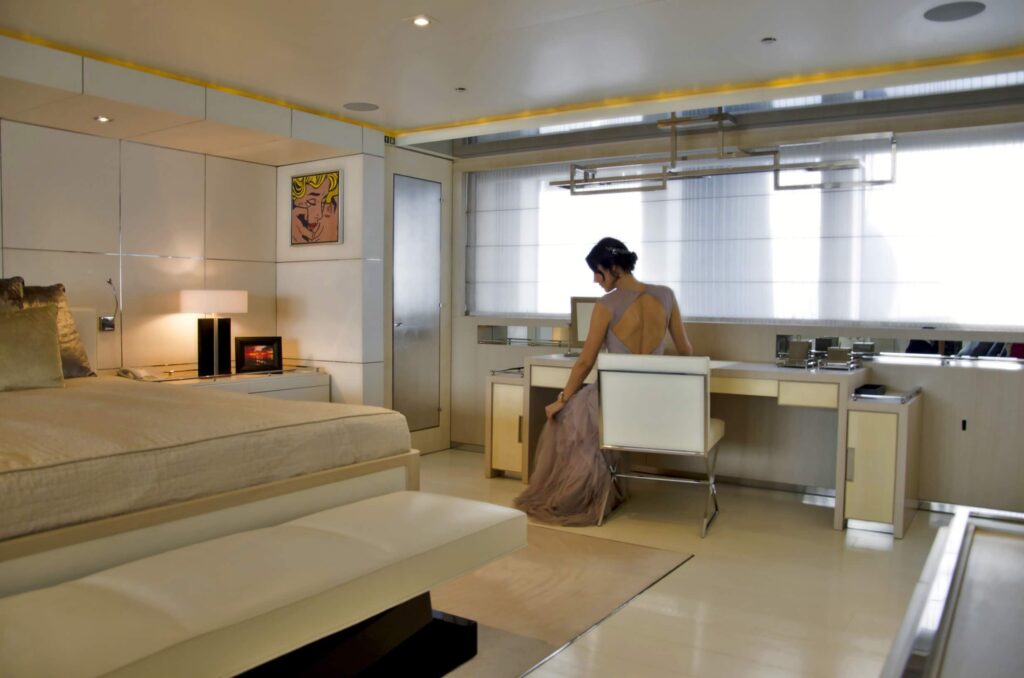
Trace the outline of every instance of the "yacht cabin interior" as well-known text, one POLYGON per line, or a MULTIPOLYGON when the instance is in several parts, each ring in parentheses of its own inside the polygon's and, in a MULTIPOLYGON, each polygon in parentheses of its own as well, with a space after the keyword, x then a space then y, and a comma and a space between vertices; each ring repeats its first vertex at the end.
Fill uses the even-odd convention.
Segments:
POLYGON ((1024 660, 1017 638, 1024 609, 1024 323, 1020 168, 1024 162, 1024 2, 782 0, 771 3, 687 0, 167 2, 6 0, 0 13, 0 675, 219 675, 413 670, 412 675, 1021 676, 1024 660), (623 502, 590 525, 555 524, 516 510, 518 495, 553 472, 545 460, 552 402, 569 409, 590 393, 594 402, 587 451, 623 502), (596 356, 607 322, 599 271, 584 260, 601 238, 614 237, 636 254, 635 281, 671 291, 693 357, 680 357, 671 304, 662 311, 660 356, 596 356))

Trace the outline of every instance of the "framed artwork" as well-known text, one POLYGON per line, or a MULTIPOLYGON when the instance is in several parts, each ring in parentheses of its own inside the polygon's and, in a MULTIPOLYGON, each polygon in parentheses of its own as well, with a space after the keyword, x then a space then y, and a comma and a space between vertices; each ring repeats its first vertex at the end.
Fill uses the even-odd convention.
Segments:
POLYGON ((276 337, 235 337, 235 348, 236 373, 282 371, 281 337, 276 337))
POLYGON ((336 170, 329 172, 296 176, 291 178, 291 245, 300 245, 322 243, 342 243, 342 216, 343 212, 342 197, 342 171, 336 170))

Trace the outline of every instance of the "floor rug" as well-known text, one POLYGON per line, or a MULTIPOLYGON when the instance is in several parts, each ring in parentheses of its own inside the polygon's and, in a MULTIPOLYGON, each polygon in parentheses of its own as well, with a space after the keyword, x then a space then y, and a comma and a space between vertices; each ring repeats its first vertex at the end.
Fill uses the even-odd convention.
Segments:
POLYGON ((431 596, 434 609, 477 621, 480 627, 478 656, 452 674, 461 678, 472 676, 519 676, 553 652, 574 639, 690 558, 684 554, 574 534, 570 532, 528 525, 528 547, 434 589, 431 596))

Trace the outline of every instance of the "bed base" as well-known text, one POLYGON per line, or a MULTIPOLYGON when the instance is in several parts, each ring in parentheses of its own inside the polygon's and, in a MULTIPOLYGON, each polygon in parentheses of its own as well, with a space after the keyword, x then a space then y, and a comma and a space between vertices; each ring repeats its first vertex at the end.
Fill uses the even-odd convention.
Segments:
POLYGON ((0 597, 59 583, 157 553, 236 532, 278 524, 307 514, 389 492, 419 489, 419 451, 414 449, 402 454, 280 480, 265 484, 217 494, 0 541, 0 597))

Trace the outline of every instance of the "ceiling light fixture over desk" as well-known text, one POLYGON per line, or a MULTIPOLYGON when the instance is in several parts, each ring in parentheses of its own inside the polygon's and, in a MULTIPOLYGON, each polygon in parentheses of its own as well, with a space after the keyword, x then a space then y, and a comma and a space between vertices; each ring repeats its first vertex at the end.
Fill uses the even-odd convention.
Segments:
POLYGON ((248 292, 244 290, 205 290, 181 290, 180 295, 180 310, 184 313, 196 313, 213 316, 209 318, 199 318, 197 326, 198 343, 197 348, 198 376, 204 377, 231 373, 231 320, 227 317, 217 317, 218 314, 235 313, 246 313, 248 309, 248 292))
POLYGON ((673 112, 670 117, 656 122, 659 129, 670 129, 670 149, 667 157, 569 165, 569 179, 549 182, 551 186, 569 189, 572 195, 602 194, 667 190, 667 181, 728 175, 773 172, 775 190, 810 189, 834 189, 878 185, 894 182, 896 162, 896 141, 893 133, 850 136, 839 138, 758 148, 731 147, 726 145, 726 131, 737 127, 737 119, 720 106, 715 113, 702 117, 680 118, 673 112), (798 170, 810 172, 850 171, 864 168, 857 157, 826 159, 821 157, 811 160, 784 162, 781 157, 782 152, 825 142, 848 141, 865 141, 872 139, 886 142, 890 158, 889 176, 881 179, 850 179, 792 184, 783 183, 781 173, 798 170), (708 129, 718 132, 718 144, 715 150, 681 154, 678 149, 678 132, 681 127, 690 131, 708 129), (707 167, 707 162, 736 161, 731 165, 707 167), (642 168, 660 165, 660 171, 650 172, 642 168), (633 174, 621 172, 632 168, 640 171, 633 174), (685 163, 691 163, 689 170, 685 163))

